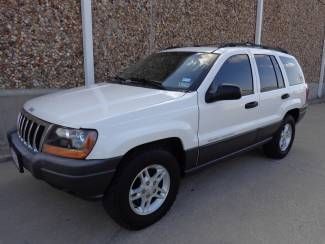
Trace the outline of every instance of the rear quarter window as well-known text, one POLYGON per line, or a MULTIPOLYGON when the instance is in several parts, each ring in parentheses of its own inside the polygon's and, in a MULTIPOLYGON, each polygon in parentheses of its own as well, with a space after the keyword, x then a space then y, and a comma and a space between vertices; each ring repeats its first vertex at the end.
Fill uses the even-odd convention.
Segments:
POLYGON ((284 66, 288 79, 290 86, 291 86, 304 83, 304 77, 299 65, 295 59, 288 57, 280 56, 280 59, 284 66))

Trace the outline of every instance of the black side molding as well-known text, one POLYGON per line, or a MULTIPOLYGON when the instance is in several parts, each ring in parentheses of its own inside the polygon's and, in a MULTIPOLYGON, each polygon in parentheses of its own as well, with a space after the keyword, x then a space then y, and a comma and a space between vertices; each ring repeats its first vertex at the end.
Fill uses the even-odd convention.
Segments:
POLYGON ((238 135, 233 136, 225 139, 213 142, 203 145, 201 145, 197 148, 189 149, 185 151, 186 155, 185 169, 185 173, 189 172, 202 167, 202 166, 212 164, 221 160, 237 154, 241 152, 247 151, 265 143, 272 139, 273 134, 277 131, 281 124, 281 121, 238 135))
POLYGON ((239 154, 249 151, 255 148, 268 142, 273 138, 271 137, 259 142, 249 146, 233 152, 223 156, 210 161, 203 164, 198 165, 185 171, 185 174, 188 174, 200 169, 214 164, 222 160, 223 160, 234 157, 239 154))

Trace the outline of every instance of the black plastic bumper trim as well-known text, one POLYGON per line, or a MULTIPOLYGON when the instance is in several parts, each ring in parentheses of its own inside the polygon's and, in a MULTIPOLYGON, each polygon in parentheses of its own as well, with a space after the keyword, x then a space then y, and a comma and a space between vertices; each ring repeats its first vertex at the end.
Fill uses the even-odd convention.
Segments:
POLYGON ((16 131, 12 131, 7 134, 9 145, 16 153, 20 163, 23 168, 31 172, 34 177, 42 180, 58 188, 73 192, 84 197, 89 197, 103 194, 109 185, 114 175, 117 166, 120 161, 121 157, 107 159, 91 160, 82 160, 63 158, 39 152, 35 152, 27 148, 19 138, 16 131))
POLYGON ((303 107, 299 109, 299 116, 297 122, 301 121, 302 119, 305 115, 307 111, 308 105, 307 105, 303 106, 303 107))

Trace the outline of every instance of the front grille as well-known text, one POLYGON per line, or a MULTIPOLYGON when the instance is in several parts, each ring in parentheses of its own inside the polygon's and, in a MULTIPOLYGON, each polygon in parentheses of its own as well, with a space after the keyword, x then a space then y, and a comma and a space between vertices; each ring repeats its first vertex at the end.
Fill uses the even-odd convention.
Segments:
POLYGON ((19 114, 17 122, 17 132, 19 137, 24 144, 29 148, 36 152, 40 151, 42 146, 42 142, 44 138, 46 132, 49 125, 46 122, 36 118, 29 114, 24 111, 23 111, 19 114))

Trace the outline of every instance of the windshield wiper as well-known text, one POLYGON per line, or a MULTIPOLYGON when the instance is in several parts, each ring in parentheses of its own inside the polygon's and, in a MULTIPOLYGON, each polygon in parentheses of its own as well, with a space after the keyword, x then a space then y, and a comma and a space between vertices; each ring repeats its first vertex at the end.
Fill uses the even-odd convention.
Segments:
POLYGON ((115 76, 112 78, 118 81, 126 81, 126 79, 122 77, 117 75, 118 76, 115 76))
POLYGON ((132 81, 141 83, 147 85, 153 86, 158 88, 161 89, 167 89, 162 85, 163 84, 157 81, 151 80, 150 80, 142 78, 130 77, 132 78, 127 79, 132 82, 132 81))
POLYGON ((160 89, 166 89, 160 82, 152 80, 146 80, 148 79, 134 77, 128 78, 124 78, 120 76, 116 75, 118 76, 113 77, 114 80, 119 82, 121 84, 127 84, 134 83, 148 85, 154 87, 156 87, 160 89))

